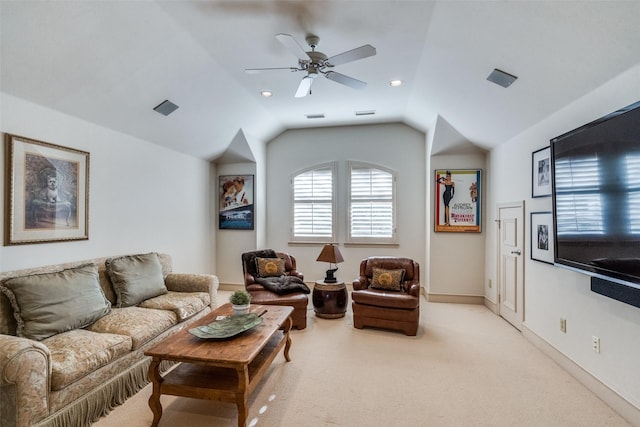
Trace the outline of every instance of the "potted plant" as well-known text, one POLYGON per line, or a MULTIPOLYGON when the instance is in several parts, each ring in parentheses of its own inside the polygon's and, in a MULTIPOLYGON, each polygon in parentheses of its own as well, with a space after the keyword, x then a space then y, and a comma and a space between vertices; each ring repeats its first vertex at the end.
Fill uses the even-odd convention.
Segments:
POLYGON ((230 296, 229 300, 233 307, 234 315, 245 314, 249 313, 251 296, 247 291, 243 290, 237 290, 230 296))

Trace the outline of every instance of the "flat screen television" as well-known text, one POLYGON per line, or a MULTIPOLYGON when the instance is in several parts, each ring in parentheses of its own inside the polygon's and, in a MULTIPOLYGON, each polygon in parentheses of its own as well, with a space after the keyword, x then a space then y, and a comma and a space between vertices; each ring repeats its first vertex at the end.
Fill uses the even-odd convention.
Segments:
POLYGON ((591 290, 640 308, 640 101, 550 140, 553 184, 554 263, 560 265, 592 275, 591 290))

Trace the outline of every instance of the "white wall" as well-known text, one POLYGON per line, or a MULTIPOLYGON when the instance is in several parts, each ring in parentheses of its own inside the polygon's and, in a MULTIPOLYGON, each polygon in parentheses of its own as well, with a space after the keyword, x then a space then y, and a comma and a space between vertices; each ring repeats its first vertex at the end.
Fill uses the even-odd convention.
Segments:
MULTIPOLYGON (((640 98, 640 66, 619 76, 492 151, 488 168, 491 176, 488 197, 489 218, 496 218, 496 203, 525 200, 526 241, 525 246, 525 326, 640 409, 640 338, 640 309, 591 292, 589 277, 566 269, 530 260, 529 251, 529 215, 531 211, 551 211, 551 197, 531 199, 531 172, 532 152, 549 145, 550 139, 634 102, 640 98), (594 335, 601 338, 601 354, 596 354, 591 347, 591 340, 594 335), (562 333, 559 328, 560 317, 567 319, 567 333, 562 333)), ((496 229, 490 226, 488 233, 486 267, 489 279, 496 283, 496 229)), ((488 299, 496 301, 496 286, 486 289, 488 299)))
POLYGON ((348 283, 358 275, 360 261, 368 256, 382 255, 410 257, 420 264, 423 284, 425 275, 425 211, 426 201, 425 178, 425 135, 408 126, 396 123, 391 124, 288 130, 270 142, 267 147, 267 220, 266 224, 267 234, 266 247, 291 253, 296 256, 298 267, 305 275, 305 281, 314 281, 324 278, 328 264, 315 261, 321 250, 322 244, 290 245, 290 178, 292 173, 313 165, 334 161, 338 162, 338 242, 345 262, 340 264, 335 277, 348 283), (397 171, 397 220, 399 243, 398 247, 384 246, 343 246, 346 236, 347 160, 367 162, 384 166, 397 171))
MULTIPOLYGON (((6 246, 0 247, 0 270, 4 271, 111 255, 155 251, 172 254, 175 271, 211 273, 213 269, 209 247, 210 216, 209 205, 209 162, 175 152, 143 140, 124 135, 5 94, 0 97, 0 131, 90 152, 89 241, 6 246)), ((5 223, 5 212, 2 208, 2 227, 5 223)), ((0 177, 2 188, 5 180, 4 173, 0 177)))

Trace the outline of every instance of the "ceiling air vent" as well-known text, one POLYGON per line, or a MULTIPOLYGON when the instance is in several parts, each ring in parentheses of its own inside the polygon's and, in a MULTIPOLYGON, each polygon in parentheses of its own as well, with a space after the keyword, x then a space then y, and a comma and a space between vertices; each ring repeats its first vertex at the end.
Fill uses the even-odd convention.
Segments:
POLYGON ((323 114, 308 114, 305 116, 309 119, 316 119, 325 118, 325 115, 323 114))
POLYGON ((365 111, 356 111, 355 114, 356 116, 360 116, 375 115, 375 110, 367 110, 365 111))
POLYGON ((180 107, 168 100, 165 100, 157 106, 153 108, 155 111, 166 116, 167 116, 180 107))
POLYGON ((505 88, 509 87, 517 78, 517 76, 515 76, 498 69, 494 69, 491 73, 487 78, 487 80, 505 88))

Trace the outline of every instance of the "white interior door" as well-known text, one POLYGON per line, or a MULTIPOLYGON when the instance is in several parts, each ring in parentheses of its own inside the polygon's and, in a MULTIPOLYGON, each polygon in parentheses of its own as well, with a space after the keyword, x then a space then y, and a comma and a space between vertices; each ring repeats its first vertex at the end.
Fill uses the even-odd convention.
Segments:
POLYGON ((501 316, 519 330, 521 330, 524 318, 524 201, 511 204, 498 205, 499 244, 498 270, 499 286, 499 311, 501 316))

